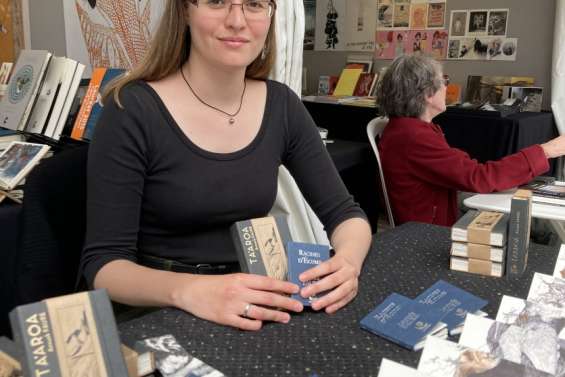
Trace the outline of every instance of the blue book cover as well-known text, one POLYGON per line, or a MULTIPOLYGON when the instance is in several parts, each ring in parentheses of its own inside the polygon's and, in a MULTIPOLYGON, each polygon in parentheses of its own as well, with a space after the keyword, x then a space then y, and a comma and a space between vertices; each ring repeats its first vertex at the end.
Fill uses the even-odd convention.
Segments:
POLYGON ((361 328, 394 342, 403 347, 413 350, 417 350, 422 347, 426 336, 438 329, 437 325, 440 323, 444 314, 436 310, 431 310, 428 306, 396 293, 394 293, 389 296, 369 314, 361 320, 360 324, 361 328))
POLYGON ((91 140, 96 124, 103 108, 101 96, 106 85, 112 80, 118 76, 125 72, 125 69, 111 68, 107 69, 100 85, 99 91, 96 102, 93 104, 82 138, 86 140, 91 140))
MULTIPOLYGON (((294 242, 288 242, 287 249, 289 276, 288 282, 289 281, 298 285, 301 289, 314 282, 301 282, 298 278, 301 273, 320 264, 324 261, 329 259, 329 247, 325 245, 314 244, 294 242)), ((304 306, 311 306, 312 302, 324 294, 323 293, 311 297, 305 298, 297 294, 293 294, 291 297, 302 302, 304 306)))
POLYGON ((450 333, 464 322, 467 313, 474 313, 486 306, 488 302, 464 290, 442 280, 438 280, 437 282, 417 297, 414 299, 422 304, 427 305, 445 314, 442 320, 448 327, 450 333))

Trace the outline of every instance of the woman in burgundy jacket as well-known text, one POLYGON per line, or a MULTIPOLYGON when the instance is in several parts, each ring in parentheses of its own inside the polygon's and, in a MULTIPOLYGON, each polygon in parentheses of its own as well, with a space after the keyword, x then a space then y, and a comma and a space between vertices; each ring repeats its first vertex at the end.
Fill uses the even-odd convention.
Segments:
POLYGON ((497 161, 490 161, 483 164, 471 159, 467 153, 449 146, 439 126, 432 123, 432 118, 446 110, 445 101, 446 87, 441 64, 427 56, 399 56, 384 74, 377 93, 381 110, 390 120, 384 131, 379 144, 380 157, 395 221, 398 225, 408 221, 415 221, 450 226, 456 221, 458 212, 457 190, 485 193, 505 190, 525 183, 549 169, 548 159, 565 154, 565 136, 560 136, 544 144, 531 146, 497 161))

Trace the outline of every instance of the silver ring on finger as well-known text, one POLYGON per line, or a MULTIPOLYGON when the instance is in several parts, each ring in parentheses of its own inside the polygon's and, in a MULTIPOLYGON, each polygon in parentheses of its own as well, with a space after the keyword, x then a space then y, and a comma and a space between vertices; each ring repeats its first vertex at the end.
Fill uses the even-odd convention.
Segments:
POLYGON ((249 312, 251 308, 252 304, 248 303, 245 307, 243 311, 242 317, 247 318, 249 318, 249 312))

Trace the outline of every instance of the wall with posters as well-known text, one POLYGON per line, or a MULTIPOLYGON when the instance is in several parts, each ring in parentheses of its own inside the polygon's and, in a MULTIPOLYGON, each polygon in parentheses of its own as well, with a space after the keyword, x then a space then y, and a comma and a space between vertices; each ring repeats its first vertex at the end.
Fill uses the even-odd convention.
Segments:
MULTIPOLYGON (((535 85, 544 87, 543 109, 549 108, 550 104, 551 62, 552 56, 555 4, 555 0, 446 0, 447 10, 445 20, 445 27, 449 28, 451 10, 468 9, 509 9, 507 36, 518 38, 518 49, 515 61, 453 60, 443 60, 445 72, 449 74, 452 82, 460 83, 465 88, 467 75, 480 75, 531 76, 535 78, 535 85)), ((307 69, 307 88, 309 93, 316 92, 319 75, 336 75, 343 69, 348 55, 357 54, 361 52, 330 51, 304 51, 304 64, 307 69)), ((373 71, 377 72, 381 66, 390 64, 391 60, 375 60, 373 71)))

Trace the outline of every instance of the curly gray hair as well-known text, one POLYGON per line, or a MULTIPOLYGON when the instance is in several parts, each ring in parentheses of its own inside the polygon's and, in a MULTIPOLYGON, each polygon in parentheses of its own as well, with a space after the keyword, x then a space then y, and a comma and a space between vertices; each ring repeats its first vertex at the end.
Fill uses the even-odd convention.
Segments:
POLYGON ((419 117, 424 113, 426 104, 426 97, 435 94, 441 87, 443 78, 440 76, 442 72, 442 67, 440 63, 433 59, 423 55, 416 54, 414 55, 403 55, 395 59, 385 73, 377 89, 377 100, 379 107, 381 113, 389 117, 419 117))

